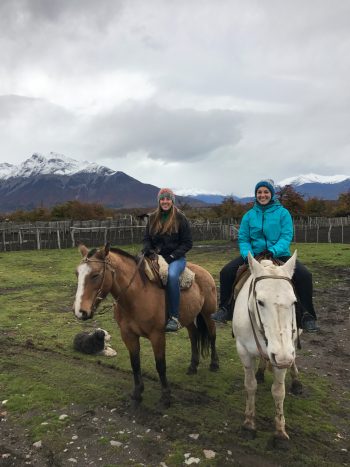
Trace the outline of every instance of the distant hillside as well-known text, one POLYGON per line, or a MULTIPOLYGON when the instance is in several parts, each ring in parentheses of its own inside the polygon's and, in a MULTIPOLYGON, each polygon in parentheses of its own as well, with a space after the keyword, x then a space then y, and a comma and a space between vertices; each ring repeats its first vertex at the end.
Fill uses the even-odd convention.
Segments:
MULTIPOLYGON (((134 208, 138 207, 151 208, 155 206, 159 188, 153 185, 143 183, 129 176, 123 172, 115 171, 96 164, 86 162, 82 163, 61 155, 52 154, 47 158, 39 154, 34 155, 18 166, 7 164, 0 164, 0 211, 5 212, 20 209, 29 210, 40 206, 49 207, 71 200, 77 200, 90 203, 100 203, 108 207, 117 208, 134 208)), ((196 206, 204 206, 205 202, 185 197, 178 197, 178 203, 186 203, 196 206)))

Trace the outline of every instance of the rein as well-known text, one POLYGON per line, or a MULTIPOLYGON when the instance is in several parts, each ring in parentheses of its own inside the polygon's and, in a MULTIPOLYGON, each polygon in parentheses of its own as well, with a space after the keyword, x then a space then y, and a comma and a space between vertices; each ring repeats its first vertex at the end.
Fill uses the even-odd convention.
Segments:
MULTIPOLYGON (((105 282, 106 270, 109 270, 112 274, 112 278, 113 280, 116 274, 116 269, 112 267, 111 263, 108 257, 104 260, 93 259, 85 257, 81 262, 82 263, 96 262, 104 264, 103 271, 103 276, 101 284, 93 300, 91 308, 93 312, 95 312, 100 302, 105 299, 108 293, 105 295, 102 294, 103 288, 105 282)), ((119 300, 122 294, 126 292, 129 288, 134 280, 140 268, 142 262, 145 256, 142 253, 138 262, 134 272, 128 284, 124 289, 120 291, 118 297, 116 298, 114 303, 118 303, 119 300)), ((106 311, 100 311, 99 315, 105 313, 109 307, 106 307, 106 311)))
MULTIPOLYGON (((259 322, 259 330, 264 340, 266 347, 268 346, 268 341, 265 333, 264 326, 262 322, 257 301, 256 294, 256 285, 260 280, 267 279, 279 279, 288 281, 292 286, 294 291, 294 285, 292 281, 289 277, 285 276, 278 276, 264 275, 255 278, 251 281, 249 289, 248 300, 248 313, 256 345, 259 352, 262 358, 269 360, 268 356, 263 350, 260 344, 254 325, 252 316, 253 312, 249 307, 249 303, 251 294, 253 293, 254 300, 258 318, 259 322)), ((296 324, 297 332, 297 336, 298 348, 300 348, 300 344, 299 331, 296 324)), ((293 329, 293 315, 292 317, 292 333, 294 333, 296 329, 293 329)))

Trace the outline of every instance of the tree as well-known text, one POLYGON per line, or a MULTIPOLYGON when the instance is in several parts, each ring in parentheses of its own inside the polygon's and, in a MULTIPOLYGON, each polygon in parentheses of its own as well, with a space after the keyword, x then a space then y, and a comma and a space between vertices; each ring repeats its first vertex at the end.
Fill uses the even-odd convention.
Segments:
POLYGON ((232 196, 227 196, 229 197, 225 197, 221 204, 217 206, 213 207, 218 217, 223 218, 241 218, 245 211, 246 211, 245 206, 237 202, 232 196))
POLYGON ((305 202, 302 196, 295 189, 292 185, 287 185, 281 189, 277 194, 278 198, 283 206, 289 210, 292 216, 299 217, 305 215, 305 202))
POLYGON ((325 201, 316 197, 312 197, 305 201, 305 215, 312 217, 319 217, 326 216, 327 214, 327 205, 325 201))
POLYGON ((340 194, 338 198, 336 207, 334 211, 334 215, 339 217, 343 216, 347 216, 350 215, 350 189, 349 191, 344 193, 340 194))

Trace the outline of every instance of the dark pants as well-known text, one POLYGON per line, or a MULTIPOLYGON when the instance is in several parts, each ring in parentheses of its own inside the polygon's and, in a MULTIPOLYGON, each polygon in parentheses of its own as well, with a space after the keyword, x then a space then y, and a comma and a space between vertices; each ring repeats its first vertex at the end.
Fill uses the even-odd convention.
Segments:
MULTIPOLYGON (((313 303, 313 288, 312 275, 306 267, 302 263, 297 260, 293 278, 292 278, 301 308, 301 316, 306 312, 310 313, 314 319, 317 319, 313 303)), ((240 256, 226 264, 220 272, 220 306, 233 310, 233 302, 231 305, 230 300, 232 296, 232 286, 236 276, 239 266, 244 264, 244 259, 240 256)), ((281 261, 285 262, 291 257, 279 257, 281 261)))

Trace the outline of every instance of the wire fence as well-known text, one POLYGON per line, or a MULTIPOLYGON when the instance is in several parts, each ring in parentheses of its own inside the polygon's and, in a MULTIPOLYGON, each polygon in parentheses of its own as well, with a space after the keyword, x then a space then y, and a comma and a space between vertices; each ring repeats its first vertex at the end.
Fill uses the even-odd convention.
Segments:
MULTIPOLYGON (((131 216, 126 216, 125 218, 116 220, 90 221, 71 221, 41 222, 17 224, 6 222, 0 223, 0 251, 6 251, 42 249, 59 249, 75 247, 80 241, 89 246, 98 246, 109 242, 113 245, 123 245, 142 242, 145 230, 145 220, 136 219, 131 216)), ((319 222, 300 220, 294 220, 294 243, 350 243, 350 217, 346 218, 330 219, 318 218, 319 222)), ((192 234, 194 241, 221 240, 236 240, 238 235, 239 223, 235 218, 225 221, 214 222, 210 221, 190 221, 192 234)))

